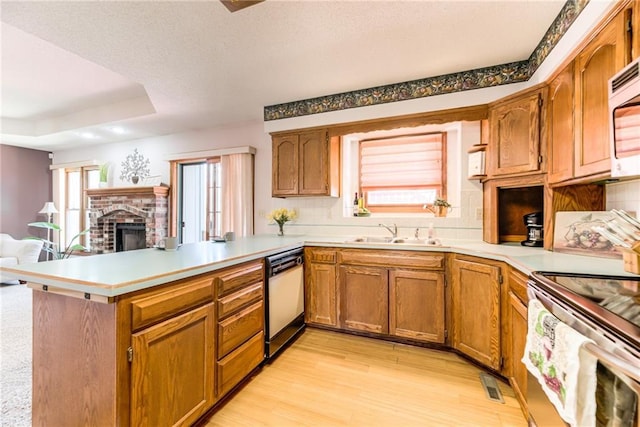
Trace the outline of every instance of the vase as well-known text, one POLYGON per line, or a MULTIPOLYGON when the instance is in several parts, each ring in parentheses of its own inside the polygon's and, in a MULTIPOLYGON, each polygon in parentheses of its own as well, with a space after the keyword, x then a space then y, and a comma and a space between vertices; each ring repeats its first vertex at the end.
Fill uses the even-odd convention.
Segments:
POLYGON ((284 236, 284 222, 282 223, 277 223, 279 228, 278 235, 279 236, 284 236))
POLYGON ((138 184, 139 180, 139 176, 133 176, 132 175, 131 180, 133 184, 138 184))

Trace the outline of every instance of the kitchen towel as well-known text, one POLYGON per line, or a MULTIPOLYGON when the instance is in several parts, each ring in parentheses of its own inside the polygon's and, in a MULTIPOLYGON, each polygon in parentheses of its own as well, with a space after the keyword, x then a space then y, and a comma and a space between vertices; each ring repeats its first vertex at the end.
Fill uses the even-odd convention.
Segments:
POLYGON ((591 341, 555 317, 537 299, 531 299, 528 308, 528 330, 525 351, 522 361, 530 372, 536 377, 542 388, 563 419, 572 426, 587 427, 595 426, 595 418, 596 406, 595 395, 597 379, 596 374, 597 359, 584 348, 583 344, 591 341))

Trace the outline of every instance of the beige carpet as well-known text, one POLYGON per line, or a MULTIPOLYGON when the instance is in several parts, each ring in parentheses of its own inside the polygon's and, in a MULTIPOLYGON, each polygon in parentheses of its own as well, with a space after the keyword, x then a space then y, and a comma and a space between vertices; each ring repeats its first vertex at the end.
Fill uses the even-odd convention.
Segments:
POLYGON ((0 426, 15 427, 26 427, 31 426, 32 342, 32 307, 31 303, 32 291, 25 286, 17 284, 0 284, 0 426))

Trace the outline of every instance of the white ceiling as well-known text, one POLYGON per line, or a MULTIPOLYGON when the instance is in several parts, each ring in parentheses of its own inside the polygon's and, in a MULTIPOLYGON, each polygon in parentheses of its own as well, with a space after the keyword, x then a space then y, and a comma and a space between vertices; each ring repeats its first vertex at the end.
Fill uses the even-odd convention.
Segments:
POLYGON ((0 3, 2 45, 1 105, 2 143, 51 151, 83 145, 136 139, 262 119, 264 106, 395 83, 527 59, 564 4, 564 0, 473 0, 369 1, 270 0, 231 14, 219 1, 4 1, 0 3))

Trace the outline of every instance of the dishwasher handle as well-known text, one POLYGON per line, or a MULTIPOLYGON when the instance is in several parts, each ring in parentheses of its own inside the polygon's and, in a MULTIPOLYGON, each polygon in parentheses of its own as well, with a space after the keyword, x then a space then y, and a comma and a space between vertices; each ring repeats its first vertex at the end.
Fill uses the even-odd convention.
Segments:
POLYGON ((290 269, 298 266, 302 266, 304 262, 304 258, 302 255, 298 255, 278 260, 278 262, 274 263, 269 263, 269 277, 272 277, 282 273, 290 269))

